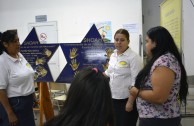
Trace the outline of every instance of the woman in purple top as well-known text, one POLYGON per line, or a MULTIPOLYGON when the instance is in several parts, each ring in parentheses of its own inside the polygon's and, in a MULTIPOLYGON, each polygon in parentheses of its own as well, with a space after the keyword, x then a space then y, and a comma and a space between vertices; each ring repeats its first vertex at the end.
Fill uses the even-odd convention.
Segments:
POLYGON ((149 56, 149 61, 145 67, 138 74, 136 79, 135 86, 130 89, 130 92, 133 97, 137 97, 137 107, 139 114, 139 126, 179 126, 181 121, 180 110, 180 104, 182 103, 186 104, 186 97, 188 93, 188 86, 185 69, 181 60, 181 57, 173 39, 168 30, 163 27, 159 26, 150 29, 147 33, 146 42, 146 51, 148 58, 149 56))

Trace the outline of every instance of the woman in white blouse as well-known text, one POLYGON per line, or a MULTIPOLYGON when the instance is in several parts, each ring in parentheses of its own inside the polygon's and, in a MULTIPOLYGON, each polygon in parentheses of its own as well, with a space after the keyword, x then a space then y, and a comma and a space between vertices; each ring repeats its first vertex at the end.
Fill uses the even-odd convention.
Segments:
POLYGON ((32 107, 34 98, 33 92, 34 94, 34 72, 31 66, 26 60, 20 52, 20 44, 18 36, 16 31, 8 30, 10 31, 5 31, 2 35, 0 43, 0 71, 1 69, 0 76, 0 116, 1 120, 0 122, 0 126, 10 126, 8 125, 15 126, 35 126, 33 111, 32 107))
POLYGON ((130 41, 128 31, 124 29, 121 29, 117 30, 114 36, 114 44, 116 49, 114 51, 110 58, 108 69, 103 73, 110 78, 110 85, 115 114, 116 116, 116 126, 136 126, 138 115, 136 107, 135 102, 129 98, 129 101, 128 98, 130 95, 128 89, 129 87, 134 85, 136 76, 142 67, 142 64, 140 56, 130 49, 129 45, 130 41), (131 105, 132 108, 126 108, 127 103, 131 105))

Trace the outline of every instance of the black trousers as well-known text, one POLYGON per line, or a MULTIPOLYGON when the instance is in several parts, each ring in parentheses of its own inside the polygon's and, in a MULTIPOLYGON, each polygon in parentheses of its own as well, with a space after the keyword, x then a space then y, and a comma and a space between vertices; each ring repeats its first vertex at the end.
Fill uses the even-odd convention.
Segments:
POLYGON ((113 104, 115 113, 116 125, 117 126, 136 126, 137 121, 138 117, 138 114, 136 106, 136 102, 134 103, 133 110, 130 112, 125 111, 125 107, 128 99, 113 99, 113 104))
MULTIPOLYGON (((25 96, 15 97, 7 99, 9 100, 9 103, 18 119, 18 124, 15 126, 35 126, 35 124, 33 112, 32 106, 33 104, 33 95, 31 94, 32 95, 25 96)), ((6 112, 2 104, 0 102, 0 126, 10 126, 8 117, 6 112)))
POLYGON ((181 117, 176 117, 178 118, 170 118, 166 119, 152 118, 139 118, 139 126, 181 126, 180 121, 181 123, 181 117))

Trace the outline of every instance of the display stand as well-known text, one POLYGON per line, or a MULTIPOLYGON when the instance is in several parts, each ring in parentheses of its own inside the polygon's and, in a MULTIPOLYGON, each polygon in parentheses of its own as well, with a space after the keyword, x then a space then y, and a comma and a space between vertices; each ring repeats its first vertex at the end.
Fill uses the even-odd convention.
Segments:
POLYGON ((43 113, 44 113, 46 121, 47 121, 54 117, 54 111, 52 106, 52 102, 51 101, 49 92, 47 82, 39 82, 37 83, 39 90, 39 105, 40 109, 39 107, 40 111, 40 126, 43 126, 43 113))
POLYGON ((43 95, 42 91, 43 93, 43 85, 40 81, 38 84, 39 90, 39 110, 40 108, 39 115, 40 113, 39 117, 40 115, 39 119, 40 118, 39 122, 40 126, 43 126, 43 98, 42 93, 43 95))

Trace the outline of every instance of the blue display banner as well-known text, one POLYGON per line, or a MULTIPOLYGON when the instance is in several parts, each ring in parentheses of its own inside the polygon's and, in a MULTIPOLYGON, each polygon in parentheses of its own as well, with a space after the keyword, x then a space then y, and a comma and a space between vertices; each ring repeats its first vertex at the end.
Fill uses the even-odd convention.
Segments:
POLYGON ((66 65, 57 79, 56 82, 60 82, 60 83, 64 82, 67 83, 71 83, 72 80, 75 74, 80 70, 85 67, 91 66, 92 67, 97 67, 99 70, 104 71, 106 70, 108 66, 108 62, 111 54, 113 53, 114 49, 114 44, 112 43, 104 43, 95 25, 93 25, 82 41, 81 43, 66 43, 60 44, 61 47, 65 56, 67 63, 66 65))
POLYGON ((22 44, 20 48, 20 52, 23 54, 26 59, 30 64, 34 70, 35 71, 35 75, 34 78, 35 82, 53 82, 53 78, 51 74, 51 72, 47 63, 48 63, 51 58, 57 49, 59 45, 60 44, 40 44, 39 40, 38 39, 37 32, 36 34, 35 28, 33 28, 25 40, 22 44))

